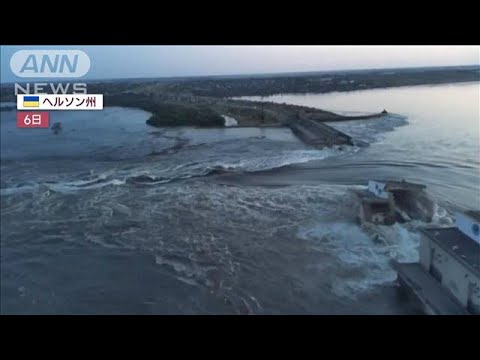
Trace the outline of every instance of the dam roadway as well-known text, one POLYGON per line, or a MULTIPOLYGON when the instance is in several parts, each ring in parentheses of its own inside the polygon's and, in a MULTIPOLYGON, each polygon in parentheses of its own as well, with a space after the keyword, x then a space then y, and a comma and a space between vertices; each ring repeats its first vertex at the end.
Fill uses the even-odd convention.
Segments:
POLYGON ((336 145, 354 145, 353 140, 351 137, 319 121, 305 118, 298 118, 287 121, 286 124, 297 137, 306 144, 317 148, 321 148, 336 145))

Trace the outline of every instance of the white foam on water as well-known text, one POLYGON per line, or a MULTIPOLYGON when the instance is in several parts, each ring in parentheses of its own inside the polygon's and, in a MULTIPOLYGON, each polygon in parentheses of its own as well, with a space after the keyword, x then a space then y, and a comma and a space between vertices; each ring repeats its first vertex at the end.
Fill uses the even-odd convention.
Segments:
POLYGON ((315 149, 282 151, 278 154, 239 160, 234 162, 226 162, 218 161, 211 164, 214 166, 220 166, 226 169, 249 171, 254 171, 267 170, 294 164, 304 163, 315 160, 322 160, 334 156, 358 151, 359 147, 352 147, 351 146, 342 148, 338 147, 326 148, 319 150, 315 149))
POLYGON ((70 193, 78 191, 83 189, 85 190, 96 189, 111 185, 117 186, 125 184, 125 180, 116 179, 112 179, 112 180, 100 182, 96 182, 92 181, 86 183, 92 185, 86 185, 80 186, 81 181, 67 182, 51 184, 45 184, 46 187, 53 191, 63 193, 70 193))
POLYGON ((39 188, 39 184, 35 184, 31 185, 21 186, 9 188, 1 188, 0 191, 0 195, 2 196, 6 196, 20 194, 34 191, 38 189, 39 188))
MULTIPOLYGON (((41 183, 0 189, 0 195, 5 196, 35 191, 42 185, 50 190, 62 193, 73 193, 82 190, 98 189, 108 186, 118 186, 126 184, 128 179, 143 176, 151 179, 143 183, 150 185, 161 185, 177 179, 186 179, 210 174, 212 170, 218 169, 227 171, 246 172, 268 170, 289 165, 324 159, 358 151, 359 147, 335 147, 319 149, 304 149, 280 151, 276 153, 230 161, 208 160, 201 162, 178 164, 171 166, 165 166, 160 163, 142 163, 133 169, 126 170, 122 169, 114 169, 97 174, 91 173, 87 179, 81 179, 41 183)), ((137 180, 140 184, 144 182, 137 180)))
POLYGON ((168 265, 172 267, 176 272, 186 273, 188 269, 186 265, 181 263, 178 261, 168 260, 159 255, 155 255, 155 263, 159 265, 168 265))
MULTIPOLYGON (((215 158, 197 162, 189 162, 182 164, 176 164, 172 166, 165 166, 160 163, 143 163, 137 168, 126 171, 120 170, 116 176, 118 178, 132 179, 139 176, 150 178, 145 184, 152 185, 164 184, 174 180, 205 176, 209 175, 215 170, 237 172, 248 172, 268 170, 289 165, 308 162, 315 160, 322 160, 329 157, 338 156, 358 151, 359 148, 350 146, 344 147, 334 146, 336 147, 321 149, 308 149, 286 150, 266 154, 262 156, 246 157, 228 161, 219 160, 215 158)), ((140 179, 137 183, 143 183, 140 179)))
POLYGON ((325 122, 330 126, 352 137, 354 140, 365 141, 369 143, 377 143, 382 141, 385 137, 385 133, 393 131, 397 128, 408 124, 408 119, 404 116, 393 114, 388 115, 380 118, 367 119, 363 120, 352 120, 332 122, 325 122))
POLYGON ((238 121, 230 116, 222 115, 222 116, 225 120, 225 126, 228 127, 234 126, 238 126, 238 121))
POLYGON ((312 243, 317 251, 327 252, 335 257, 339 264, 338 274, 331 285, 334 293, 338 296, 355 299, 360 293, 371 290, 377 286, 388 284, 396 279, 396 272, 391 268, 390 261, 394 259, 407 262, 413 262, 418 260, 418 254, 419 234, 411 231, 399 224, 391 226, 379 226, 377 230, 386 239, 386 243, 375 243, 365 230, 356 224, 344 222, 332 222, 330 223, 320 223, 311 228, 303 229, 298 233, 299 237, 312 243))
POLYGON ((440 225, 453 226, 454 224, 454 219, 445 209, 441 207, 436 203, 434 203, 434 215, 433 213, 432 223, 440 225))

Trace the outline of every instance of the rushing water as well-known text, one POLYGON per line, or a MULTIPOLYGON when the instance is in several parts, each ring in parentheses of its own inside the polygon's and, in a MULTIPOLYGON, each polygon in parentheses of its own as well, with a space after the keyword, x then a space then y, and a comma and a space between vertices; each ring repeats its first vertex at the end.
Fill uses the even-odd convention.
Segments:
MULTIPOLYGON (((334 112, 355 115, 366 113, 379 112, 385 109, 390 112, 405 115, 409 125, 396 128, 394 132, 383 132, 389 129, 389 125, 379 123, 375 120, 361 121, 352 121, 329 124, 355 137, 372 143, 370 147, 346 159, 334 159, 321 163, 311 163, 302 167, 303 181, 316 180, 334 181, 336 183, 362 183, 373 176, 382 177, 402 177, 427 184, 443 205, 456 210, 480 207, 480 83, 466 83, 449 85, 409 87, 325 94, 291 95, 281 95, 264 98, 262 100, 316 107, 334 112), (326 167, 329 171, 317 171, 313 175, 309 169, 326 167)), ((277 182, 282 184, 282 179, 277 176, 277 182)))
POLYGON ((370 146, 317 150, 306 147, 286 129, 229 128, 225 129, 155 129, 144 124, 148 114, 137 110, 109 108, 101 112, 53 112, 50 120, 62 122, 64 130, 59 136, 42 129, 16 129, 15 111, 1 111, 1 313, 238 313, 242 314, 315 313, 415 313, 418 308, 398 297, 389 260, 416 261, 419 223, 376 228, 386 236, 387 243, 376 243, 355 222, 357 200, 352 190, 363 188, 370 177, 400 177, 425 183, 438 205, 436 222, 449 225, 454 210, 479 207, 479 83, 318 95, 275 96, 267 100, 311 105, 336 111, 370 112, 384 109, 407 116, 334 124, 370 146))

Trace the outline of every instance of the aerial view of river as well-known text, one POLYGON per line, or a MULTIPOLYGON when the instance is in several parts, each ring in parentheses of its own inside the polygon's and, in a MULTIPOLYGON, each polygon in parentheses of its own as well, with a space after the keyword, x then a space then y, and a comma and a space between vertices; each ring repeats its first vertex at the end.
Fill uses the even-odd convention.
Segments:
POLYGON ((53 112, 50 121, 63 123, 63 131, 56 135, 49 129, 18 129, 16 123, 16 111, 1 111, 1 285, 1 313, 94 314, 418 314, 418 307, 398 295, 390 260, 417 261, 420 221, 381 228, 389 241, 377 244, 356 222, 357 211, 354 190, 365 188, 369 179, 398 178, 425 184, 436 205, 435 224, 450 225, 456 211, 480 208, 480 83, 465 84, 422 86, 324 94, 282 95, 261 98, 266 101, 306 105, 339 113, 362 114, 386 110, 393 115, 386 118, 330 123, 368 146, 315 149, 302 144, 287 128, 156 128, 146 125, 149 114, 139 110, 112 107, 100 112, 53 112))

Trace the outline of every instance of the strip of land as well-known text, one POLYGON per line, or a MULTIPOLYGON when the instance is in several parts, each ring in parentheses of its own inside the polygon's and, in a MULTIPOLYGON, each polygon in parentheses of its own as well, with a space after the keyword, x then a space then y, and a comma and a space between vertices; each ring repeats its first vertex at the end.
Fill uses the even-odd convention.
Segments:
MULTIPOLYGON (((149 125, 161 127, 172 126, 186 126, 213 127, 224 126, 225 122, 224 116, 229 116, 235 119, 239 126, 289 126, 296 121, 318 122, 362 119, 382 116, 383 105, 379 103, 379 113, 366 116, 343 116, 330 112, 308 107, 257 101, 238 100, 231 97, 252 96, 265 96, 281 93, 322 93, 415 85, 480 81, 480 66, 458 66, 453 67, 396 69, 278 74, 184 78, 138 79, 88 82, 88 93, 104 94, 104 105, 137 108, 150 112, 152 116, 146 121, 149 125)), ((1 92, 2 101, 16 101, 13 84, 2 85, 1 92)))

